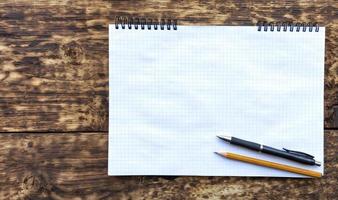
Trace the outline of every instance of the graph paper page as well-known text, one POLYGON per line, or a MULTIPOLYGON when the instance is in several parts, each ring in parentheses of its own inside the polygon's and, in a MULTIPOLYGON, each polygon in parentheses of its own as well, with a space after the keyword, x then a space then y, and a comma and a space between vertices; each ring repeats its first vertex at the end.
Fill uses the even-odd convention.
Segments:
POLYGON ((278 148, 285 148, 305 152, 315 156, 316 160, 323 162, 324 43, 325 29, 320 27, 319 32, 271 32, 257 31, 257 27, 195 26, 178 26, 178 30, 143 30, 115 29, 115 25, 110 25, 109 30, 109 158, 108 175, 188 175, 211 176, 258 176, 303 177, 299 175, 227 159, 214 154, 215 151, 226 151, 321 172, 323 167, 304 165, 288 160, 257 152, 223 142, 215 135, 228 135, 278 148))

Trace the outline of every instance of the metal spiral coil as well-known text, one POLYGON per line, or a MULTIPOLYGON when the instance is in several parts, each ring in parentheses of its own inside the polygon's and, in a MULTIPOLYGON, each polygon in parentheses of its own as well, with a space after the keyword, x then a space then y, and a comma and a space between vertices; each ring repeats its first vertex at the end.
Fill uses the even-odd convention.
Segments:
POLYGON ((265 32, 269 31, 269 30, 273 32, 275 30, 279 32, 282 31, 286 32, 287 31, 294 32, 292 31, 301 32, 307 32, 305 31, 311 32, 316 31, 314 32, 319 32, 319 24, 317 23, 304 23, 280 22, 269 22, 271 23, 265 22, 261 22, 261 21, 257 23, 258 31, 265 31, 265 32))
POLYGON ((148 18, 130 17, 125 17, 117 16, 115 20, 115 28, 118 29, 120 28, 125 29, 138 29, 140 28, 142 30, 146 29, 151 30, 152 28, 155 30, 169 30, 174 29, 172 30, 177 30, 177 20, 173 19, 162 19, 160 20, 148 18))

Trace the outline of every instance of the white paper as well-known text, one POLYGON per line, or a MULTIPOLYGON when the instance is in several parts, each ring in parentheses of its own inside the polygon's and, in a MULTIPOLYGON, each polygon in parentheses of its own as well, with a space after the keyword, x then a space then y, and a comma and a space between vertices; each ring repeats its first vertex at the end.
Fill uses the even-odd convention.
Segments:
POLYGON ((259 176, 304 177, 296 174, 263 167, 223 158, 213 153, 221 150, 281 163, 312 170, 323 172, 323 167, 305 165, 281 158, 249 150, 223 142, 215 135, 228 135, 278 148, 286 148, 305 152, 315 156, 316 160, 323 162, 323 128, 324 48, 325 28, 320 28, 319 32, 259 32, 256 27, 196 26, 178 26, 178 30, 139 30, 117 29, 110 24, 109 32, 109 175, 189 175, 212 176, 259 176))

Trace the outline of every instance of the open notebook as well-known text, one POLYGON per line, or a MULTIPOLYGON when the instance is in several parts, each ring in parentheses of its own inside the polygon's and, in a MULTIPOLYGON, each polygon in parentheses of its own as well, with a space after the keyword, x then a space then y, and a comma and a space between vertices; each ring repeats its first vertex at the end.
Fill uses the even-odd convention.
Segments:
POLYGON ((213 176, 261 176, 302 177, 299 175, 231 160, 217 156, 212 152, 222 150, 321 172, 323 167, 303 165, 292 161, 256 152, 222 142, 215 135, 229 135, 278 148, 285 148, 306 152, 315 156, 317 160, 323 163, 323 107, 324 75, 324 50, 325 28, 321 27, 317 30, 301 27, 298 32, 295 27, 286 26, 286 31, 271 27, 263 27, 260 31, 254 26, 172 26, 170 31, 166 25, 162 31, 159 26, 157 30, 132 26, 123 26, 109 25, 109 175, 190 175, 213 176))

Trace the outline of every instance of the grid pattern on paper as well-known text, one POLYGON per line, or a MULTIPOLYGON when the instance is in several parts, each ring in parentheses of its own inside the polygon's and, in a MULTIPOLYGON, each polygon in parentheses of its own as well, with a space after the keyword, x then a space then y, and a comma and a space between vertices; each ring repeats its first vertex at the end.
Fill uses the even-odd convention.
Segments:
POLYGON ((179 26, 177 31, 133 30, 126 30, 110 28, 109 45, 109 175, 220 175, 243 176, 298 176, 289 173, 242 164, 217 157, 212 153, 220 149, 288 164, 285 160, 271 157, 221 143, 214 135, 224 133, 277 147, 301 150, 315 155, 318 160, 323 160, 323 119, 324 29, 317 33, 289 32, 257 32, 255 27, 189 27, 179 26))

